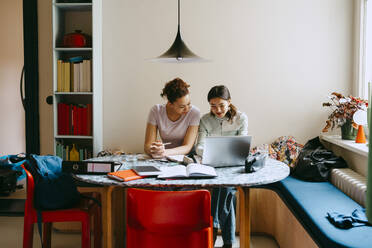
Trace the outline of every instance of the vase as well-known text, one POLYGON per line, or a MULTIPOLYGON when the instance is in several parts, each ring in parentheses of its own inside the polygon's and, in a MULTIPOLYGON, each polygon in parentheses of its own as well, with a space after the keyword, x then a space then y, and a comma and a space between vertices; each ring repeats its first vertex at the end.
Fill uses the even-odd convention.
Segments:
POLYGON ((352 122, 349 120, 347 120, 345 124, 341 126, 341 135, 342 139, 347 140, 355 140, 355 139, 357 135, 357 129, 356 129, 352 126, 352 122))

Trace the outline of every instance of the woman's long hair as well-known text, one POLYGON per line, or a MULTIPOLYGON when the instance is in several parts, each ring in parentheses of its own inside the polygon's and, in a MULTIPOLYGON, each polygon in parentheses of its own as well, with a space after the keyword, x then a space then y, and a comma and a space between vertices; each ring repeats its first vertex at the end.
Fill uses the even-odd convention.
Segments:
MULTIPOLYGON (((207 98, 209 103, 211 99, 215 98, 219 98, 223 99, 227 101, 231 100, 231 96, 229 91, 227 87, 223 85, 219 85, 212 87, 209 92, 207 98)), ((237 109, 234 105, 230 103, 229 108, 226 114, 228 120, 232 122, 234 117, 237 113, 237 109)), ((212 111, 211 114, 213 114, 212 111)))

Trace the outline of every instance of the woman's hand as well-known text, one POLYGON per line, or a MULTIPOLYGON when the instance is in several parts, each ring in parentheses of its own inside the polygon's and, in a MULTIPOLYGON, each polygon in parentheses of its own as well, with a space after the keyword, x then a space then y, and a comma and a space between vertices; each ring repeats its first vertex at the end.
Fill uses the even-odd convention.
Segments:
POLYGON ((152 142, 150 148, 150 152, 152 157, 155 158, 161 158, 165 157, 165 147, 163 143, 159 141, 155 141, 157 142, 152 142))

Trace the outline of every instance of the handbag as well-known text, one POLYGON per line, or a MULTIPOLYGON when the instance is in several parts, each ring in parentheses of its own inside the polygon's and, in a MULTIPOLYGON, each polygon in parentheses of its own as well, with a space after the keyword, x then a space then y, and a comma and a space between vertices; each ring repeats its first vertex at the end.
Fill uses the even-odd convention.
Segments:
POLYGON ((294 169, 291 174, 293 176, 299 179, 307 181, 312 181, 317 182, 328 181, 329 175, 332 168, 346 168, 347 164, 343 158, 335 155, 332 151, 327 150, 321 143, 318 136, 316 138, 309 140, 301 151, 298 158, 294 169))

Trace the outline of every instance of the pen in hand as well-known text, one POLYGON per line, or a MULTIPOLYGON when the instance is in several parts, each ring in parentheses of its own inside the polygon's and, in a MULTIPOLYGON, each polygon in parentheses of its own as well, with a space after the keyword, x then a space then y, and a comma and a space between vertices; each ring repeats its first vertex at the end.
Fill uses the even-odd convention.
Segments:
MULTIPOLYGON (((170 145, 172 143, 170 142, 165 142, 167 143, 162 143, 162 145, 167 146, 165 145, 170 145)), ((158 142, 153 142, 156 143, 158 142)), ((151 146, 153 146, 152 144, 151 146)))

